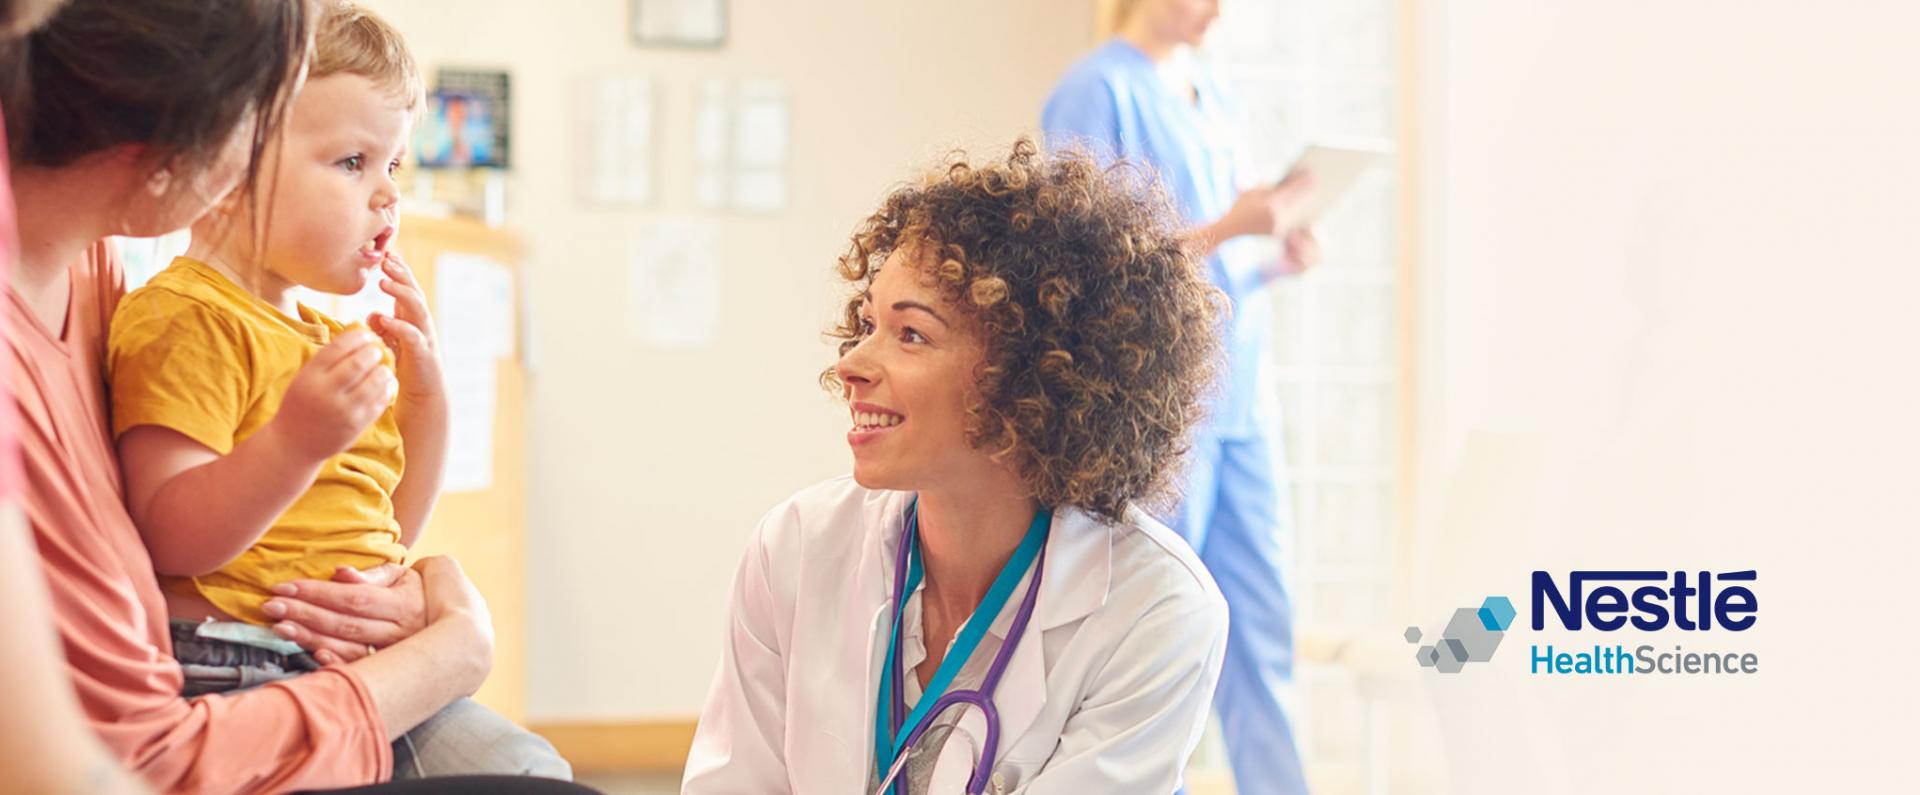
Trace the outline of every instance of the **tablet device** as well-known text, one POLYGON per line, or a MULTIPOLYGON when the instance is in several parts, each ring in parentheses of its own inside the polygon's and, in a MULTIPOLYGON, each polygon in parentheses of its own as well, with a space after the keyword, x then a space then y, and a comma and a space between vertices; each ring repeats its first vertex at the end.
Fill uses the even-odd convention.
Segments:
POLYGON ((1364 148, 1315 144, 1309 146, 1289 170, 1289 175, 1304 170, 1312 174, 1315 182, 1315 192, 1300 215, 1299 226, 1315 223, 1328 211, 1341 202, 1370 170, 1387 164, 1389 153, 1383 148, 1364 148))

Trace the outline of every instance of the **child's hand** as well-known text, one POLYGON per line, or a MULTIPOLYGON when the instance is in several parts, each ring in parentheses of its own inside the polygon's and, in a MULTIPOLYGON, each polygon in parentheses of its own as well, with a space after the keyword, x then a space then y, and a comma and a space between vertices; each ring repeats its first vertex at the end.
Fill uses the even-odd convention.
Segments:
POLYGON ((445 393, 434 327, 423 293, 411 270, 395 252, 389 250, 382 268, 386 276, 380 287, 395 299, 394 316, 375 314, 368 317, 369 326, 396 352, 402 412, 411 406, 434 406, 445 402, 445 393))
POLYGON ((292 452, 307 460, 320 461, 346 450, 392 401, 398 389, 394 376, 382 363, 382 351, 377 339, 363 331, 350 331, 337 337, 312 357, 293 379, 277 413, 267 426, 292 452))

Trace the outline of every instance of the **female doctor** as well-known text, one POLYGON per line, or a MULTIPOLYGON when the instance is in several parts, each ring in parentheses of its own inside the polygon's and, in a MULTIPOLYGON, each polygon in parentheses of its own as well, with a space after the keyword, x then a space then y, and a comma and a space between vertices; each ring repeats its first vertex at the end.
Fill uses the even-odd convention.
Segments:
POLYGON ((1176 215, 1139 170, 1101 167, 1081 154, 1043 154, 1023 139, 1003 161, 973 166, 961 159, 888 197, 857 231, 838 269, 855 291, 836 329, 842 357, 822 379, 849 401, 854 474, 806 489, 770 511, 755 530, 732 587, 729 632, 687 765, 683 793, 1172 793, 1202 729, 1225 650, 1227 614, 1219 591, 1188 545, 1138 506, 1164 494, 1212 377, 1223 302, 1188 249, 1176 215))

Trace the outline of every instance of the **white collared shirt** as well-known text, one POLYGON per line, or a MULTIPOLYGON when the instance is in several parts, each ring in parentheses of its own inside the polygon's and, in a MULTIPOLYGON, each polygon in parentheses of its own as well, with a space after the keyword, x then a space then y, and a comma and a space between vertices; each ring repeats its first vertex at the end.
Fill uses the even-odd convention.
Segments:
MULTIPOLYGON (((988 791, 1034 795, 1173 791, 1205 722, 1224 652, 1228 615, 1217 588, 1186 542, 1136 508, 1120 524, 1105 524, 1081 510, 1056 510, 1046 549, 1046 567, 1032 620, 1012 653, 994 698, 1001 729, 988 791)), ((722 658, 687 761, 684 794, 781 793, 836 795, 865 791, 873 783, 874 705, 885 666, 895 561, 911 494, 868 490, 844 476, 804 490, 770 511, 753 534, 735 579, 722 658)), ((924 793, 963 792, 986 729, 980 709, 955 710, 951 738, 936 754, 924 793)), ((1005 610, 966 668, 966 687, 979 682, 1009 627, 1012 610, 1005 610)), ((908 606, 903 658, 910 667, 926 657, 916 597, 908 606)), ((918 696, 917 684, 908 684, 909 703, 918 696)))

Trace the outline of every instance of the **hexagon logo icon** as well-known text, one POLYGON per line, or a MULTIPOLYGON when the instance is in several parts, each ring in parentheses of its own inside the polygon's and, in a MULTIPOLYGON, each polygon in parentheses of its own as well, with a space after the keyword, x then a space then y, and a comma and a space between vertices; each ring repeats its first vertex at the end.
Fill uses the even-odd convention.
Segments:
POLYGON ((1508 629, 1517 612, 1508 598, 1503 596, 1489 596, 1483 602, 1478 612, 1478 616, 1484 628, 1490 631, 1503 632, 1508 629))
MULTIPOLYGON (((1419 665, 1446 674, 1458 673, 1469 663, 1482 663, 1490 661, 1516 616, 1516 612, 1510 600, 1503 596, 1490 596, 1485 598, 1479 607, 1462 607, 1454 611, 1437 639, 1419 648, 1416 659, 1419 665)), ((1419 644, 1424 636, 1417 626, 1408 626, 1402 636, 1409 644, 1419 644)))

